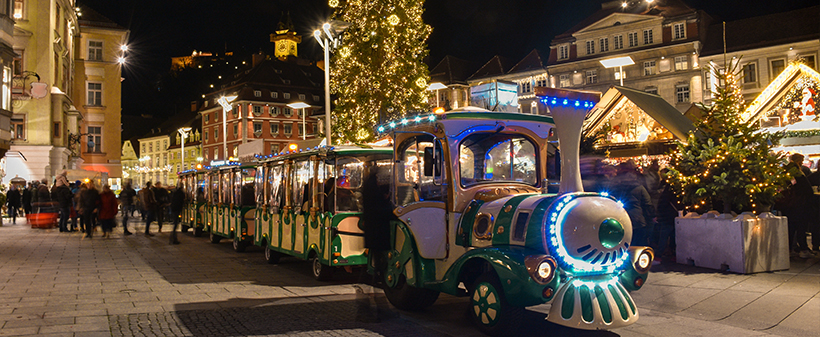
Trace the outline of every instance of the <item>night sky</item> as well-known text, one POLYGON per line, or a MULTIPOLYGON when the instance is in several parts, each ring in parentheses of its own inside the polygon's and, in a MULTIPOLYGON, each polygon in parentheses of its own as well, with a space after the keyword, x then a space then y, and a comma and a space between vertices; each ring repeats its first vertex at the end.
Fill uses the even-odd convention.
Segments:
MULTIPOLYGON (((225 50, 239 52, 273 51, 268 35, 275 30, 282 13, 289 11, 297 31, 304 37, 299 52, 301 57, 320 59, 321 50, 310 35, 331 14, 326 0, 78 0, 80 6, 86 5, 130 30, 128 63, 123 72, 123 114, 151 113, 150 104, 156 78, 170 69, 170 57, 190 55, 193 50, 221 53, 225 50)), ((496 54, 518 61, 535 47, 546 57, 551 39, 598 10, 602 0, 427 0, 424 20, 434 28, 428 41, 430 53, 427 63, 434 67, 446 54, 483 64, 496 54)), ((704 10, 716 19, 730 21, 742 18, 797 9, 817 4, 817 0, 754 1, 747 0, 685 0, 691 7, 704 10)))

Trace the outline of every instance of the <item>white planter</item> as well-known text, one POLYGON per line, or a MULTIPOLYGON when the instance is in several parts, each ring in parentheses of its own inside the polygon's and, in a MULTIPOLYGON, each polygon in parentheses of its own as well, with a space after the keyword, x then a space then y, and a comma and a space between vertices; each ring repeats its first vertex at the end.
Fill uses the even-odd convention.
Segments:
POLYGON ((696 266, 733 272, 742 274, 789 269, 789 250, 787 218, 766 212, 757 217, 750 213, 743 213, 736 217, 726 214, 718 215, 711 213, 698 216, 695 212, 683 217, 676 218, 676 248, 677 262, 683 264, 692 264, 696 266))

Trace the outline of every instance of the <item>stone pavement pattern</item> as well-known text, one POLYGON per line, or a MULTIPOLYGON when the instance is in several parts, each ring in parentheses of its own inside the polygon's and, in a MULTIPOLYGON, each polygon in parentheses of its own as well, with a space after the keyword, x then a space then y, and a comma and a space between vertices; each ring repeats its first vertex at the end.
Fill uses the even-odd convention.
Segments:
MULTIPOLYGON (((123 238, 119 227, 110 239, 96 238, 83 240, 79 233, 61 234, 56 229, 46 230, 31 229, 20 218, 17 223, 0 227, 0 336, 391 336, 480 336, 466 320, 466 299, 443 295, 434 306, 423 312, 400 312, 389 306, 380 291, 356 283, 357 276, 340 272, 329 282, 319 282, 310 277, 310 264, 287 258, 279 266, 265 263, 260 249, 253 247, 241 254, 232 251, 228 241, 213 246, 206 239, 181 235, 182 245, 168 245, 167 233, 148 238, 139 234, 123 238)), ((728 336, 780 335, 785 336, 820 336, 820 263, 815 259, 793 261, 790 271, 749 275, 724 274, 709 270, 672 264, 656 266, 645 288, 633 294, 641 316, 635 325, 611 331, 577 331, 543 321, 550 305, 530 308, 522 336, 709 336, 722 334, 728 336)))

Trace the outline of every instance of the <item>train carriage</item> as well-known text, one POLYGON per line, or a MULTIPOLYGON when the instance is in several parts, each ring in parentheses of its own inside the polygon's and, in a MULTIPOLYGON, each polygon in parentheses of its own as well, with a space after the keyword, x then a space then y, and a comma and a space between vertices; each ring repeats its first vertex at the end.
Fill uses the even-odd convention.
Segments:
POLYGON ((181 216, 182 220, 182 231, 186 233, 189 229, 193 229, 193 234, 197 237, 201 236, 205 227, 205 209, 206 203, 204 197, 204 192, 206 179, 206 172, 200 169, 193 169, 179 173, 180 178, 186 197, 186 202, 181 216))
POLYGON ((369 148, 354 146, 339 146, 332 148, 323 148, 286 154, 263 160, 257 166, 256 185, 257 207, 255 215, 256 229, 253 244, 264 248, 266 261, 276 264, 282 256, 291 256, 311 261, 314 276, 320 280, 329 279, 335 267, 363 266, 367 260, 363 234, 360 227, 361 203, 361 189, 364 178, 376 167, 384 168, 382 181, 388 183, 392 150, 388 148, 369 148))
POLYGON ((255 228, 253 215, 255 211, 254 189, 256 170, 255 164, 243 164, 232 162, 228 162, 221 165, 216 165, 206 168, 207 173, 202 184, 205 202, 204 211, 204 231, 209 232, 209 238, 212 243, 218 243, 223 239, 231 239, 235 251, 242 252, 251 244, 255 228))

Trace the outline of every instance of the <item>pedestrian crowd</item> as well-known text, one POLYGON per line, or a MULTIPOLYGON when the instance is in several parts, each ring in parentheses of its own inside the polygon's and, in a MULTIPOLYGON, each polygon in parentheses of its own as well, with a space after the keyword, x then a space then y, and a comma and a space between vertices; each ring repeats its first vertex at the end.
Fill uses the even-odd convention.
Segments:
POLYGON ((104 184, 99 191, 92 180, 68 182, 65 170, 54 179, 50 189, 47 179, 31 182, 26 187, 12 184, 6 196, 7 213, 15 224, 17 217, 27 217, 36 214, 55 214, 60 233, 82 232, 86 234, 82 238, 92 239, 97 226, 101 227, 103 237, 108 238, 117 225, 116 216, 121 210, 122 214, 123 235, 133 235, 128 228, 129 219, 133 219, 135 211, 139 211, 140 219, 145 221, 145 236, 155 236, 150 231, 151 222, 157 221, 157 231, 161 233, 164 221, 174 224, 170 236, 170 244, 179 244, 177 233, 181 213, 184 207, 186 195, 180 185, 168 190, 158 182, 153 186, 150 181, 138 192, 127 181, 117 197, 108 184, 104 184))
MULTIPOLYGON (((678 200, 670 185, 664 179, 667 168, 661 169, 657 160, 642 168, 631 159, 616 165, 609 164, 601 159, 591 158, 582 160, 582 180, 585 191, 606 192, 623 203, 632 223, 633 229, 632 245, 650 246, 656 251, 657 257, 653 263, 660 263, 664 259, 675 259, 675 218, 683 215, 683 209, 679 207, 678 200)), ((820 193, 817 188, 820 184, 820 167, 813 170, 804 165, 804 155, 794 154, 785 168, 792 178, 792 184, 782 192, 771 211, 786 216, 788 220, 791 254, 803 258, 820 257, 820 193), (809 245, 807 233, 811 233, 811 245, 809 245)))

